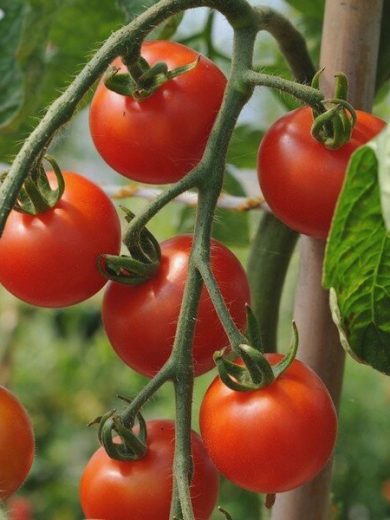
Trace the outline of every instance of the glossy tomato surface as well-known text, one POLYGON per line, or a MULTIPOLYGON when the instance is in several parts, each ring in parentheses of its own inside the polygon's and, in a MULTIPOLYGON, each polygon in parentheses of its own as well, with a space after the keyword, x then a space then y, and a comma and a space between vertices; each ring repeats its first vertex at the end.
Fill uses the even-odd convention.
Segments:
MULTIPOLYGON (((167 420, 156 420, 147 422, 148 439, 147 443, 148 449, 144 458, 136 461, 124 462, 110 459, 103 448, 98 449, 89 461, 82 475, 80 487, 81 506, 87 518, 103 518, 107 520, 168 520, 169 516, 172 488, 172 470, 175 430, 174 422, 167 420)), ((194 474, 191 486, 191 495, 196 520, 208 520, 217 501, 219 485, 218 473, 208 457, 200 438, 196 433, 192 431, 192 446, 194 469, 194 474)))
MULTIPOLYGON (((167 41, 152 41, 143 43, 141 53, 150 65, 165 61, 169 70, 192 63, 199 57, 199 61, 195 68, 166 82, 147 98, 140 101, 111 91, 101 82, 96 91, 90 109, 90 130, 95 146, 102 157, 114 170, 131 179, 146 183, 164 184, 179 180, 198 163, 202 155, 211 129, 221 104, 226 83, 226 78, 216 65, 195 51, 175 42, 167 41)), ((118 58, 113 64, 122 70, 127 70, 118 58)))
MULTIPOLYGON (((161 246, 162 255, 160 268, 156 275, 146 282, 137 286, 127 286, 110 281, 106 288, 103 301, 102 314, 104 327, 111 344, 123 361, 138 372, 148 376, 154 375, 169 357, 173 343, 188 270, 188 262, 192 241, 191 235, 180 235, 163 242, 161 246)), ((217 241, 213 241, 211 251, 211 265, 225 301, 235 322, 240 329, 244 329, 246 322, 246 313, 245 304, 250 302, 250 294, 246 273, 238 260, 230 250, 217 241)), ((199 375, 214 367, 212 355, 217 350, 230 345, 206 289, 203 289, 198 310, 193 350, 195 375, 199 375)))
POLYGON ((384 121, 366 112, 357 111, 357 123, 353 131, 351 141, 337 150, 328 150, 311 136, 310 132, 313 121, 312 111, 308 106, 288 113, 279 119, 266 133, 260 145, 258 156, 258 171, 260 186, 266 201, 276 216, 292 229, 315 238, 325 239, 328 234, 336 203, 343 184, 346 168, 352 153, 379 133, 385 126, 384 121))
POLYGON ((4 387, 0 386, 0 501, 6 499, 19 488, 25 479, 32 465, 34 453, 34 437, 31 423, 26 411, 22 405, 16 397, 4 387))
MULTIPOLYGON (((120 222, 112 202, 98 186, 80 175, 72 172, 64 172, 65 190, 61 199, 54 208, 35 216, 27 215, 12 211, 7 221, 3 235, 0 240, 0 281, 6 289, 20 299, 37 306, 52 307, 64 307, 83 301, 97 292, 106 282, 105 278, 100 274, 96 266, 97 256, 103 253, 117 254, 120 249, 120 222)), ((53 174, 49 173, 50 180, 54 183, 53 174)))
MULTIPOLYGON (((317 375, 308 367, 296 359, 288 370, 269 386, 260 390, 244 392, 233 391, 224 385, 218 376, 212 383, 205 395, 200 409, 200 425, 202 438, 210 457, 220 472, 237 485, 246 489, 261 493, 274 493, 283 492, 297 487, 312 479, 325 465, 332 453, 337 433, 337 419, 334 405, 325 386, 317 375)), ((268 354, 267 359, 274 365, 282 356, 275 354, 268 354)))

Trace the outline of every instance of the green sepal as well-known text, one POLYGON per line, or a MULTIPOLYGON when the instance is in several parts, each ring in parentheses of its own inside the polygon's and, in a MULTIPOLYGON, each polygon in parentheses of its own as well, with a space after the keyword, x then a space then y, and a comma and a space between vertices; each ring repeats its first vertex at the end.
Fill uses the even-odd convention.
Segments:
POLYGON ((293 321, 293 335, 292 344, 287 355, 286 355, 275 365, 271 365, 263 353, 257 349, 245 344, 240 344, 236 349, 244 364, 238 364, 228 358, 229 354, 225 357, 225 350, 214 352, 214 358, 220 378, 224 384, 232 390, 245 392, 258 390, 266 387, 270 385, 288 369, 294 361, 299 343, 297 327, 293 321))
MULTIPOLYGON (((158 241, 148 229, 144 228, 139 232, 130 236, 132 238, 124 242, 130 255, 114 255, 106 254, 100 255, 97 259, 97 267, 100 273, 107 279, 120 283, 128 285, 138 285, 143 283, 153 277, 160 267, 161 251, 158 241)), ((129 224, 135 216, 131 211, 124 207, 120 207, 125 213, 125 219, 129 224)))
POLYGON ((122 417, 113 410, 104 415, 101 420, 99 428, 98 437, 100 442, 108 454, 112 459, 124 461, 131 461, 138 460, 144 457, 147 451, 147 430, 145 421, 140 412, 136 415, 139 425, 139 433, 135 434, 132 429, 132 425, 125 424, 122 417), (113 433, 120 437, 121 443, 114 442, 113 433))
POLYGON ((159 62, 150 67, 142 57, 134 64, 127 64, 129 72, 120 72, 118 68, 114 67, 110 67, 104 77, 104 83, 107 88, 119 94, 131 97, 137 101, 142 101, 150 96, 166 82, 190 71, 198 66, 200 55, 192 62, 169 71, 165 62, 159 62))
MULTIPOLYGON (((136 235, 137 240, 133 235, 129 241, 125 241, 125 245, 132 257, 142 262, 155 263, 159 263, 161 258, 161 250, 158 242, 152 233, 148 229, 144 227, 139 234, 136 235)), ((125 213, 125 220, 129 225, 135 217, 134 213, 124 206, 120 206, 121 210, 125 213)))
POLYGON ((292 343, 288 352, 282 359, 278 364, 272 366, 273 375, 275 379, 282 375, 289 367, 295 359, 297 351, 299 344, 299 337, 297 327, 295 321, 292 322, 293 334, 292 343))
POLYGON ((262 353, 250 346, 243 344, 239 346, 240 355, 246 366, 247 371, 249 372, 250 378, 254 385, 258 388, 264 388, 274 381, 273 369, 262 353))
MULTIPOLYGON (((46 155, 44 158, 52 166, 57 182, 57 187, 53 189, 49 183, 46 171, 41 164, 28 175, 25 180, 14 205, 14 210, 24 214, 33 215, 37 215, 55 207, 62 196, 65 189, 65 184, 62 172, 55 160, 50 156, 46 155)), ((7 172, 1 176, 1 182, 6 178, 7 172)))
POLYGON ((261 335, 259 325, 257 320, 250 306, 246 303, 247 325, 245 334, 251 346, 257 350, 263 353, 264 351, 264 347, 261 340, 261 335))
POLYGON ((157 271, 159 267, 159 262, 145 263, 125 255, 118 256, 114 255, 104 254, 97 257, 97 266, 100 273, 105 277, 113 281, 129 285, 139 285, 152 277, 157 271))
POLYGON ((111 66, 107 71, 103 79, 104 84, 106 88, 118 94, 131 97, 136 87, 136 85, 134 81, 131 77, 129 73, 125 72, 121 72, 117 67, 111 66))
MULTIPOLYGON (((356 113, 352 105, 347 101, 348 91, 348 81, 346 75, 338 72, 335 76, 336 80, 335 89, 335 97, 322 101, 320 106, 313 109, 314 120, 311 131, 313 137, 327 148, 331 150, 335 150, 340 148, 344 145, 349 142, 354 127, 356 123, 356 113)), ((320 69, 313 78, 312 86, 318 89, 320 76, 324 69, 320 69)))

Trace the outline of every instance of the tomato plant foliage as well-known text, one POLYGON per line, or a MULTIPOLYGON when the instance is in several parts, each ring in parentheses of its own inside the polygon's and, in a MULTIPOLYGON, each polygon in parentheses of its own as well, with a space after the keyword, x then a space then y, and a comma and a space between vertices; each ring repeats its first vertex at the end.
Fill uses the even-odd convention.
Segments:
MULTIPOLYGON (((322 384, 303 364, 296 361, 288 372, 262 391, 237 393, 223 386, 216 378, 202 404, 201 427, 210 455, 224 474, 244 488, 269 493, 288 490, 305 482, 318 472, 332 452, 336 432, 335 411, 322 384)), ((18 139, 33 125, 29 116, 40 110, 86 59, 86 53, 121 23, 121 8, 129 22, 157 0, 82 1, 62 2, 55 0, 0 0, 5 15, 0 21, 0 45, 5 50, 0 57, 0 132, 0 158, 7 161, 18 139)), ((353 158, 347 182, 338 206, 328 245, 325 282, 332 289, 334 314, 345 347, 359 359, 388 374, 390 369, 388 305, 390 290, 389 204, 388 199, 389 184, 379 154, 367 146, 353 158), (377 169, 378 159, 380 179, 378 186, 377 169)), ((14 293, 37 305, 64 306, 81 300, 97 291, 105 282, 92 265, 98 254, 119 252, 119 224, 103 200, 85 195, 93 210, 102 217, 84 229, 85 219, 73 214, 79 232, 87 228, 87 235, 79 241, 61 225, 50 227, 63 206, 34 218, 12 214, 0 244, 0 269, 6 265, 8 271, 0 281, 14 293), (38 231, 45 230, 45 245, 32 250, 38 231), (107 242, 97 245, 94 231, 107 235, 107 242), (71 275, 76 275, 77 296, 72 293, 71 275), (81 260, 85 252, 89 259, 85 271, 81 260), (59 237, 70 247, 58 247, 59 237)), ((104 297, 103 322, 115 350, 124 361, 144 375, 153 376, 168 358, 173 343, 186 275, 190 245, 189 237, 176 237, 162 244, 162 266, 154 278, 136 288, 110 283, 104 297)), ((101 448, 92 457, 82 477, 81 500, 86 516, 114 520, 126 517, 142 520, 168 518, 171 498, 174 427, 170 421, 153 421, 148 424, 148 453, 143 459, 125 463, 111 460, 101 448)), ((148 121, 138 157, 132 154, 133 165, 127 166, 129 142, 116 143, 104 133, 103 146, 114 156, 106 161, 127 176, 146 182, 168 182, 178 180, 199 160, 222 97, 226 79, 218 73, 208 88, 202 75, 187 100, 180 99, 174 115, 167 113, 168 126, 158 125, 156 112, 148 121), (217 87, 218 103, 195 145, 176 146, 210 112, 199 107, 199 101, 210 103, 217 87), (149 147, 156 129, 159 154, 149 147), (191 123, 181 123, 185 111, 191 123), (153 165, 144 168, 143 160, 153 165)), ((314 230, 288 223, 303 232, 325 238, 341 181, 339 177, 336 190, 328 178, 316 183, 313 197, 312 185, 306 184, 311 199, 309 206, 293 194, 291 187, 276 179, 275 173, 285 169, 280 152, 269 153, 272 181, 296 212, 304 212, 314 230), (321 206, 327 191, 332 191, 332 203, 321 206)), ((239 329, 245 325, 244 303, 249 301, 249 291, 244 271, 225 247, 213 242, 211 263, 221 291, 239 329)), ((212 368, 212 352, 229 344, 205 289, 201 297, 194 344, 195 375, 212 368)), ((218 493, 217 476, 197 436, 192 434, 195 472, 191 490, 196 520, 209 519, 218 493)), ((244 125, 236 127, 228 152, 228 162, 243 168, 255 167, 255 149, 261 136, 260 130, 244 125)), ((249 242, 249 225, 247 215, 238 216, 218 211, 214 234, 226 243, 246 246, 249 242)), ((286 0, 289 5, 306 18, 305 28, 317 48, 324 0, 286 0)), ((202 59, 196 68, 162 87, 156 95, 139 103, 131 118, 143 109, 162 108, 159 99, 170 96, 175 86, 196 76, 206 60, 202 59)), ((113 105, 103 114, 103 124, 116 132, 127 119, 129 100, 122 97, 118 112, 111 121, 113 105)), ((378 84, 388 79, 389 32, 383 29, 378 84)), ((2 490, 2 469, 12 467, 18 456, 10 461, 0 420, 0 499, 2 490)), ((180 225, 187 230, 193 225, 193 210, 184 209, 180 225)), ((301 158, 301 165, 308 166, 323 164, 318 154, 301 158)), ((85 401, 94 404, 96 387, 105 384, 99 379, 85 401)), ((228 192, 243 194, 228 178, 228 192)), ((265 71, 280 70, 282 60, 278 60, 265 71)), ((160 42, 163 49, 176 49, 181 45, 160 42)), ((130 132, 130 143, 135 144, 141 132, 130 132)), ((157 56, 172 68, 183 63, 170 63, 167 56, 157 56)), ((178 17, 165 34, 171 35, 177 27, 178 17)), ((118 94, 104 92, 111 100, 118 94)), ((154 48, 149 41, 143 49, 154 48)), ((98 95, 105 90, 100 85, 98 95)), ((155 58, 148 56, 151 65, 155 58)))
POLYGON ((389 229, 385 226, 384 214, 388 223, 389 205, 387 197, 389 182, 389 173, 385 165, 387 161, 389 146, 389 129, 371 145, 364 147, 356 153, 350 164, 345 185, 339 200, 326 254, 325 273, 324 281, 326 286, 333 289, 333 314, 340 331, 343 345, 354 357, 385 373, 390 375, 390 327, 389 316, 390 272, 390 244, 389 229), (382 182, 378 180, 378 163, 380 170, 385 169, 381 176, 382 182), (381 204, 381 187, 383 193, 381 204))

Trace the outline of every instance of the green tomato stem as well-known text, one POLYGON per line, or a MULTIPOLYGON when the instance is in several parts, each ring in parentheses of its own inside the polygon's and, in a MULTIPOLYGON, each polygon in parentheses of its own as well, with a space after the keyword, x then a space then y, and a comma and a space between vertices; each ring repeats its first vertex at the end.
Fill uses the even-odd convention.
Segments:
POLYGON ((298 233, 294 232, 270 213, 264 213, 252 242, 249 256, 247 269, 251 290, 251 304, 259 325, 261 342, 265 352, 275 352, 277 345, 277 333, 279 310, 284 282, 288 267, 298 239, 298 233))
POLYGON ((208 259, 206 260, 202 258, 197 261, 197 266, 211 299, 231 345, 233 349, 238 352, 238 347, 241 343, 245 343, 248 341, 246 338, 237 327, 232 318, 222 296, 208 259))
POLYGON ((324 98, 324 95, 318 90, 306 85, 302 85, 292 81, 275 76, 253 71, 247 71, 245 78, 251 85, 264 86, 270 87, 287 93, 293 96, 316 109, 324 98))

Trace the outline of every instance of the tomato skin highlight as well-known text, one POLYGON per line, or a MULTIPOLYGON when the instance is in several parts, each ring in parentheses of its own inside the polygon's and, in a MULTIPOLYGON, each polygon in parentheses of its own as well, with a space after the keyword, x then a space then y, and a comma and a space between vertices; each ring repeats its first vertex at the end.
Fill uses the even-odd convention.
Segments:
MULTIPOLYGON (((89 180, 73 172, 63 172, 65 183, 65 192, 55 207, 35 216, 26 215, 12 210, 8 218, 3 235, 0 240, 0 281, 7 290, 20 299, 33 305, 53 308, 69 306, 85 300, 93 295, 105 285, 106 280, 99 272, 96 265, 98 255, 105 253, 118 254, 120 249, 121 234, 119 218, 111 201, 99 187, 89 180)), ((49 172, 49 181, 54 182, 53 174, 49 172)))
MULTIPOLYGON (((153 278, 137 286, 127 286, 110 281, 105 290, 102 309, 103 324, 110 342, 119 357, 128 365, 138 372, 150 377, 156 373, 169 357, 173 343, 188 270, 188 262, 192 241, 192 235, 179 235, 161 243, 162 258, 159 270, 153 278)), ((233 253, 219 242, 213 240, 211 248, 211 264, 220 289, 235 322, 240 329, 244 329, 246 322, 246 313, 245 304, 250 302, 250 291, 245 271, 233 253)), ((215 311, 207 290, 203 288, 198 310, 193 352, 195 376, 206 372, 214 367, 213 354, 216 350, 228 346, 229 342, 215 311)))
POLYGON ((343 184, 346 169, 352 153, 379 133, 385 126, 385 122, 371 114, 357 110, 357 121, 350 142, 336 150, 328 150, 311 136, 310 131, 313 120, 311 108, 303 107, 288 113, 275 122, 266 133, 259 147, 257 167, 261 190, 267 203, 278 218, 292 229, 315 238, 326 239, 329 231, 336 203, 343 184))
MULTIPOLYGON (((308 367, 296 359, 285 373, 267 387, 256 391, 242 392, 233 391, 224 385, 219 377, 215 378, 204 396, 200 411, 200 426, 202 438, 208 453, 218 470, 230 480, 239 486, 255 492, 271 494, 287 491, 302 485, 313 478, 324 466, 332 454, 337 434, 337 416, 332 400, 325 386, 318 376, 308 367)), ((267 359, 274 365, 282 357, 277 354, 266 354, 267 359)))
MULTIPOLYGON (((81 506, 86 517, 104 518, 106 520, 122 520, 126 518, 133 520, 168 520, 169 516, 172 488, 172 468, 174 449, 175 426, 173 421, 165 420, 154 420, 147 423, 148 438, 147 442, 148 450, 145 456, 141 460, 126 462, 110 459, 103 448, 99 448, 89 460, 81 478, 80 490, 81 506)), ((199 436, 193 431, 191 440, 194 468, 194 474, 191 486, 191 495, 196 520, 208 520, 218 499, 219 478, 215 467, 209 459, 199 436)))
MULTIPOLYGON (((162 61, 167 64, 169 70, 192 63, 200 56, 199 61, 195 68, 165 83, 147 98, 140 101, 111 91, 101 82, 98 86, 90 107, 90 132, 95 145, 100 155, 114 170, 128 178, 145 183, 160 184, 175 182, 180 179, 198 163, 202 155, 213 124, 221 104, 227 79, 215 64, 191 49, 172 41, 149 41, 142 45, 141 53, 151 66, 162 61)), ((126 69, 119 58, 113 64, 124 72, 126 69)))
POLYGON ((4 500, 13 494, 22 484, 29 472, 33 461, 34 453, 34 436, 30 419, 25 409, 16 397, 4 387, 0 385, 0 500, 4 500))

